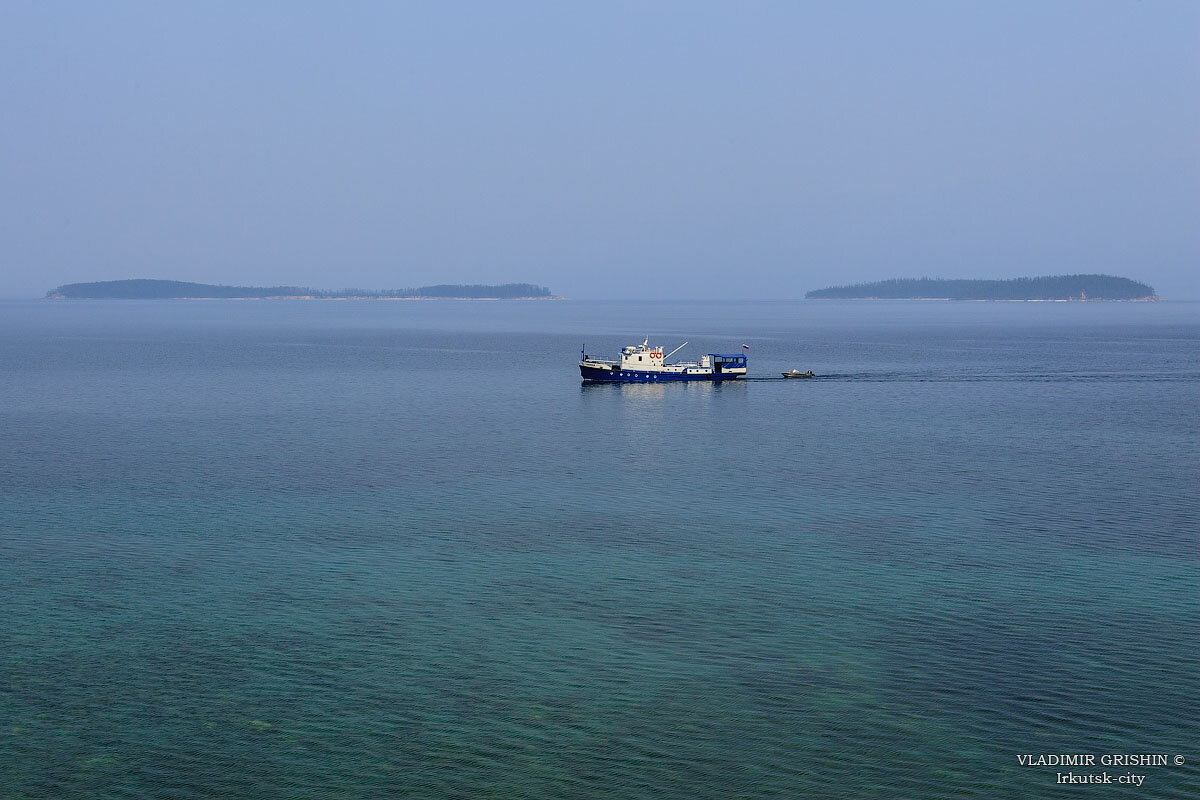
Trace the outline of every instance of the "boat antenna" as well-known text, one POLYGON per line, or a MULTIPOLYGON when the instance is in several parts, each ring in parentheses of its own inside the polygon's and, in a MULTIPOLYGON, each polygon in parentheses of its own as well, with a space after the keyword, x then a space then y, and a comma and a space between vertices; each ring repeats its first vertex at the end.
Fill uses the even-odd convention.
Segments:
POLYGON ((683 344, 671 351, 672 352, 663 357, 664 362, 668 358, 669 358, 689 343, 685 341, 683 344))

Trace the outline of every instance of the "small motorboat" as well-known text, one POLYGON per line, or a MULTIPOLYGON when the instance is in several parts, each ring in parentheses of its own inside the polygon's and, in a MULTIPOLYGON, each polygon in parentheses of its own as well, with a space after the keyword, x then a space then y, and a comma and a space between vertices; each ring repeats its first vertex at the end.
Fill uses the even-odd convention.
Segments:
POLYGON ((789 371, 781 373, 784 378, 813 378, 815 377, 814 373, 810 370, 806 372, 801 372, 797 369, 793 369, 789 371))

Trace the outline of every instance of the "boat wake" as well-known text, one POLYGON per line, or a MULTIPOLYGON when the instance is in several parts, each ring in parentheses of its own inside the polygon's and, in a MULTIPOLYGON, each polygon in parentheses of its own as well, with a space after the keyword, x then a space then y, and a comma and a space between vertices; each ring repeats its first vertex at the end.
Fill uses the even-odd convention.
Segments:
MULTIPOLYGON (((1055 372, 1026 372, 984 373, 880 371, 817 373, 808 381, 789 381, 797 383, 820 381, 898 382, 909 383, 931 382, 940 383, 1004 382, 1017 383, 1091 383, 1200 382, 1200 372, 1075 372, 1071 373, 1055 372)), ((784 382, 790 380, 782 375, 746 376, 746 382, 784 382)))

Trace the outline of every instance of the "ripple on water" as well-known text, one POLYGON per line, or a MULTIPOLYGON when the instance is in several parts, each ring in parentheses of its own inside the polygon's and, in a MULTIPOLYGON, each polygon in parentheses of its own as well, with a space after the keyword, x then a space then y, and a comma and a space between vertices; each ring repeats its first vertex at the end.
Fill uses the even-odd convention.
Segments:
MULTIPOLYGON (((1023 752, 1183 752, 1199 735, 1194 663, 1200 632, 1197 532, 1197 326, 1109 321, 1036 328, 1004 321, 1034 311, 987 309, 986 331, 945 307, 946 323, 813 321, 790 306, 756 306, 741 319, 761 367, 811 365, 819 381, 753 381, 741 386, 582 390, 556 354, 578 348, 576 317, 497 317, 412 320, 296 317, 200 324, 184 306, 177 319, 94 317, 87 337, 0 316, 0 369, 21 379, 0 382, 0 561, 4 624, 0 627, 1 797, 241 797, 1056 797, 1051 773, 1016 766, 1023 752)), ((1187 797, 1200 789, 1193 768, 1156 771, 1136 797, 1187 797)), ((677 310, 672 318, 723 344, 708 315, 677 310)))

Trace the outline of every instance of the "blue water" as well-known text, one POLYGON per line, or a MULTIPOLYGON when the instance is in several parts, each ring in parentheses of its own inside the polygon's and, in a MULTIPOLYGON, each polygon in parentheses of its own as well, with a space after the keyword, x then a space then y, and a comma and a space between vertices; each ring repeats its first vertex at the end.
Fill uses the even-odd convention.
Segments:
POLYGON ((1200 794, 1200 413, 1200 307, 1193 304, 750 303, 746 305, 552 302, 37 302, 0 303, 0 798, 755 797, 1194 797, 1200 794), (581 345, 601 356, 644 337, 692 356, 749 346, 752 380, 724 385, 581 385, 575 363, 581 345), (1054 767, 1019 767, 1022 753, 1159 753, 1185 756, 1185 766, 1107 769, 1148 775, 1143 787, 1056 787, 1054 767), (815 370, 817 381, 767 380, 792 367, 815 370))

